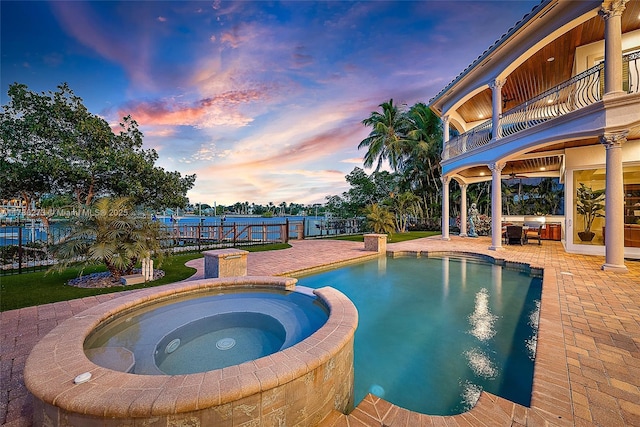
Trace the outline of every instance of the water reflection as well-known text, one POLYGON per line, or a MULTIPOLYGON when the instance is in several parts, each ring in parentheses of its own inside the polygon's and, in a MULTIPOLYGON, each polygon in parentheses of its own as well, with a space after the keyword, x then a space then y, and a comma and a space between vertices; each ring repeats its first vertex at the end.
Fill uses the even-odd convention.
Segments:
POLYGON ((383 255, 378 257, 377 262, 378 260, 378 275, 383 277, 386 273, 387 267, 387 256, 383 255))
POLYGON ((498 370, 495 364, 488 355, 478 348, 473 348, 473 349, 463 352, 468 361, 469 366, 476 376, 488 379, 493 379, 498 375, 498 370))
POLYGON ((482 342, 487 340, 495 336, 496 332, 494 325, 497 318, 498 317, 492 314, 489 308, 489 293, 486 288, 482 288, 476 295, 475 300, 475 310, 469 317, 469 322, 472 327, 469 332, 475 337, 482 342))
POLYGON ((461 281, 460 286, 461 284, 462 289, 466 289, 467 281, 467 261, 464 257, 460 260, 461 270, 461 281))
POLYGON ((450 262, 449 257, 443 257, 442 260, 442 272, 443 294, 443 299, 446 300, 449 294, 450 277, 449 268, 450 262))
POLYGON ((540 300, 534 300, 535 307, 529 314, 529 318, 528 323, 532 330, 532 334, 529 338, 525 340, 525 346, 529 355, 530 360, 534 361, 536 353, 537 345, 537 340, 539 324, 540 316, 540 300))
MULTIPOLYGON (((482 344, 484 344, 496 335, 495 321, 499 318, 491 312, 489 303, 491 298, 489 292, 486 288, 482 288, 475 294, 475 301, 474 310, 468 318, 471 328, 468 332, 472 335, 482 344)), ((499 370, 496 364, 485 351, 478 347, 463 352, 469 366, 476 378, 481 378, 485 380, 493 380, 498 376, 499 370)), ((462 405, 467 409, 473 407, 477 401, 483 388, 481 385, 475 384, 468 380, 462 385, 462 405)), ((501 271, 497 274, 496 270, 492 268, 492 276, 493 286, 500 295, 501 285, 501 271)))
POLYGON ((462 388, 462 403, 464 411, 467 411, 473 408, 476 404, 483 390, 481 386, 472 383, 468 381, 466 381, 461 384, 462 388))
POLYGON ((502 274, 503 270, 502 266, 498 265, 493 265, 491 273, 493 289, 495 293, 494 301, 496 305, 496 309, 497 309, 499 313, 502 309, 502 274))

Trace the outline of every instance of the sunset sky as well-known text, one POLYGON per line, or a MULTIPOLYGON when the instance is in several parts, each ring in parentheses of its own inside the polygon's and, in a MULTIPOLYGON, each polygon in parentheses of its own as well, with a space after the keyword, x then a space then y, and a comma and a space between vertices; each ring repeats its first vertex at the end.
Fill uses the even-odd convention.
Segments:
POLYGON ((297 1, 291 2, 259 1, 209 2, 169 1, 60 1, 44 2, 3 0, 0 4, 1 28, 1 103, 6 105, 8 86, 14 82, 25 83, 33 92, 52 91, 65 81, 92 112, 113 123, 130 114, 143 130, 145 148, 155 148, 160 156, 157 165, 186 174, 197 173, 196 186, 188 193, 191 203, 228 204, 247 201, 264 204, 271 202, 324 203, 328 195, 340 194, 349 188, 344 178, 356 166, 362 167, 363 151, 356 148, 370 130, 361 124, 381 103, 393 98, 395 103, 411 105, 428 101, 539 2, 537 1, 297 1))

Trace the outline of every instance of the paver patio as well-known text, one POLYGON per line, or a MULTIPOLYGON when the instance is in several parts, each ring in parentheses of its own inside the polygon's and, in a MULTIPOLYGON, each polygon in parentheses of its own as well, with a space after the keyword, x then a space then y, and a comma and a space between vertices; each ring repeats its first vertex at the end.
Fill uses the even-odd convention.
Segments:
MULTIPOLYGON (((542 245, 506 246, 504 251, 489 251, 489 238, 460 238, 455 236, 449 241, 441 241, 439 236, 388 245, 387 250, 412 252, 453 251, 481 253, 511 262, 524 263, 544 269, 544 278, 539 336, 531 408, 525 408, 484 392, 475 408, 464 414, 452 417, 429 416, 408 412, 369 394, 348 417, 337 413, 325 420, 324 426, 413 426, 429 425, 472 426, 513 425, 640 426, 640 261, 628 261, 629 273, 622 274, 600 271, 603 257, 566 254, 560 242, 544 241, 542 245)), ((117 293, 45 305, 0 313, 0 423, 5 426, 31 426, 32 398, 24 385, 23 369, 27 356, 36 342, 62 321, 95 305, 122 295, 117 293)), ((250 253, 248 261, 248 275, 284 275, 320 267, 326 267, 370 256, 371 252, 364 251, 362 243, 328 240, 291 241, 292 248, 279 251, 250 253)), ((203 277, 203 260, 194 260, 189 263, 200 268, 191 280, 203 277)))

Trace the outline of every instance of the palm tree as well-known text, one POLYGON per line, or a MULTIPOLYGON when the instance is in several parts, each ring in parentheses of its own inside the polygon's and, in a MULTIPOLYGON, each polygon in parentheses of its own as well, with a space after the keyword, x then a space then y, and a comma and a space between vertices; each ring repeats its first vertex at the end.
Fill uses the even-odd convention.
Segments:
POLYGON ((370 135, 359 143, 358 149, 366 147, 368 150, 364 157, 364 167, 371 167, 377 160, 376 173, 380 169, 384 160, 388 160, 391 167, 395 172, 399 167, 406 153, 406 147, 407 117, 397 106, 393 104, 393 99, 379 105, 382 109, 382 113, 376 111, 371 113, 370 117, 362 121, 363 125, 372 127, 370 135))
POLYGON ((395 214, 396 229, 401 233, 407 232, 406 231, 408 220, 411 215, 416 216, 420 211, 420 205, 419 207, 420 198, 411 192, 409 191, 394 196, 389 199, 389 203, 391 207, 391 211, 395 214))
POLYGON ((423 103, 417 103, 410 108, 407 114, 409 128, 407 146, 407 154, 401 168, 404 180, 408 187, 421 196, 426 213, 430 216, 436 212, 431 212, 430 208, 438 206, 441 195, 440 165, 442 146, 442 131, 440 119, 423 103))
POLYGON ((161 248, 162 241, 168 237, 159 222, 153 221, 146 216, 137 215, 134 211, 131 199, 127 198, 104 198, 95 202, 90 212, 79 218, 70 234, 62 239, 51 248, 55 258, 59 263, 50 269, 56 271, 62 271, 72 264, 79 263, 86 266, 98 262, 104 263, 111 274, 118 281, 122 275, 130 275, 138 261, 153 254, 158 258, 159 264, 164 254, 161 248))
POLYGON ((392 234, 394 230, 394 215, 386 208, 374 203, 366 208, 367 219, 375 233, 386 234, 392 234))
POLYGON ((541 198, 543 199, 546 213, 556 214, 562 201, 562 197, 564 192, 562 185, 558 183, 557 179, 551 178, 543 178, 538 185, 538 190, 541 198))

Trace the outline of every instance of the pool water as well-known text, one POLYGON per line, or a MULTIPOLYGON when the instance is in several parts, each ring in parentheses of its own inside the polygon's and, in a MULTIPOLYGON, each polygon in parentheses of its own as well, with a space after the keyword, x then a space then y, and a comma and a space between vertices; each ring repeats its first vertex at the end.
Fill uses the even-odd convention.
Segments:
POLYGON ((161 340, 155 352, 155 361, 158 368, 166 374, 175 375, 209 371, 239 364, 265 356, 279 351, 285 342, 286 332, 283 326, 275 318, 261 313, 243 312, 234 312, 201 318, 173 331, 161 340))
POLYGON ((326 323, 329 311, 308 288, 296 287, 296 292, 246 288, 221 289, 190 293, 186 296, 171 298, 150 304, 119 315, 99 327, 86 338, 84 345, 86 355, 97 364, 103 364, 102 349, 117 349, 133 355, 132 361, 118 366, 108 363, 106 367, 136 374, 151 375, 178 375, 209 371, 235 365, 271 354, 289 347, 307 338, 326 323))
POLYGON ((433 415, 454 415, 470 409, 484 390, 526 406, 530 404, 542 280, 526 272, 507 269, 478 258, 381 257, 375 260, 301 278, 298 284, 312 288, 331 286, 341 291, 354 302, 360 314, 354 342, 355 398, 356 405, 367 393, 372 393, 406 409, 433 415))

